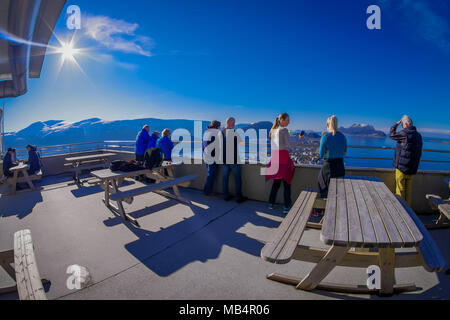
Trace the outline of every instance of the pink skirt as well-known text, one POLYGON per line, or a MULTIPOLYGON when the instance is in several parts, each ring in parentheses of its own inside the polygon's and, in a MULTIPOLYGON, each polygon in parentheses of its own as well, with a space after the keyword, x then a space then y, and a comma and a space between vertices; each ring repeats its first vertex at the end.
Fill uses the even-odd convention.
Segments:
POLYGON ((266 170, 266 181, 274 179, 277 180, 284 180, 287 184, 292 184, 293 177, 295 172, 295 166, 292 160, 289 155, 289 151, 285 150, 274 150, 272 154, 271 162, 270 161, 266 170))

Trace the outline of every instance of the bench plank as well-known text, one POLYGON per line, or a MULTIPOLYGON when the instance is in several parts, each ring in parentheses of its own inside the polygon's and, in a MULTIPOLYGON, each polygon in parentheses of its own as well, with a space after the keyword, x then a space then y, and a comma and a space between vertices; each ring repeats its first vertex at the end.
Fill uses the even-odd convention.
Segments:
POLYGON ((424 267, 427 271, 432 272, 438 272, 442 270, 445 265, 445 261, 439 248, 436 244, 434 240, 431 235, 421 221, 417 216, 401 197, 397 195, 396 197, 405 210, 410 216, 423 236, 420 246, 420 250, 423 256, 425 262, 424 267))
POLYGON ((198 175, 191 175, 183 177, 151 185, 133 189, 125 191, 115 193, 110 195, 110 200, 116 201, 120 201, 129 198, 141 195, 158 190, 166 189, 173 186, 196 179, 198 175))
POLYGON ((286 264, 291 260, 294 252, 302 236, 316 199, 319 193, 315 192, 311 192, 303 191, 286 217, 274 233, 271 239, 264 247, 261 251, 261 258, 266 261, 278 264, 286 264))
POLYGON ((35 258, 31 234, 30 230, 23 230, 15 233, 14 238, 14 256, 16 279, 18 292, 20 300, 46 300, 46 296, 38 270, 35 258))

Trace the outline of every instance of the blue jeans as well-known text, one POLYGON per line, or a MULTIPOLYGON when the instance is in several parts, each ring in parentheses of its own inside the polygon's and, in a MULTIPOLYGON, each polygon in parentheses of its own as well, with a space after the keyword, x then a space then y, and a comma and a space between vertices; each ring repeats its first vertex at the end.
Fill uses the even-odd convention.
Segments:
POLYGON ((213 190, 214 184, 218 169, 218 165, 215 163, 214 163, 210 165, 207 164, 208 172, 208 174, 206 182, 204 189, 204 193, 205 195, 209 195, 213 193, 213 190))
POLYGON ((225 198, 229 196, 229 179, 230 171, 232 171, 234 176, 235 181, 235 185, 236 197, 240 198, 241 196, 242 198, 242 184, 241 169, 241 165, 237 164, 226 164, 222 165, 222 167, 223 172, 222 173, 222 190, 225 198))

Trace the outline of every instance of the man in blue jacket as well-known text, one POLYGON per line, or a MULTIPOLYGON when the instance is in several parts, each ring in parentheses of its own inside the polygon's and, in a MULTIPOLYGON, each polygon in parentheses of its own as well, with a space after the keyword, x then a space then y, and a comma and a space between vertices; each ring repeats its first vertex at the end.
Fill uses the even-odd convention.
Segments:
POLYGON ((160 136, 159 132, 155 131, 154 131, 151 136, 150 136, 148 145, 146 150, 153 148, 155 148, 157 144, 157 142, 160 137, 160 136))
POLYGON ((150 139, 149 132, 150 129, 149 125, 145 125, 142 129, 137 135, 136 140, 136 152, 135 150, 136 157, 136 161, 144 162, 144 155, 146 151, 149 144, 150 139))
POLYGON ((394 160, 394 166, 396 169, 395 177, 396 185, 396 194, 400 196, 411 206, 412 194, 412 179, 418 170, 422 153, 422 149, 423 145, 422 136, 418 133, 416 128, 413 124, 411 118, 406 115, 390 129, 390 137, 397 142, 394 160), (396 132, 397 128, 401 123, 403 130, 396 132))

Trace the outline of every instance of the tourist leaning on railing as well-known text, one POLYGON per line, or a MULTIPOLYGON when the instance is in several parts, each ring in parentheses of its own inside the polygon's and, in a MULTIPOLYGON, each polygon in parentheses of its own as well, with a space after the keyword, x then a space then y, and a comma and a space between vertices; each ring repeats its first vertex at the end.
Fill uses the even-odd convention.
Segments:
POLYGON ((214 143, 217 138, 219 138, 221 123, 215 120, 214 119, 208 127, 205 133, 203 141, 204 156, 203 156, 207 166, 208 171, 207 175, 207 179, 204 188, 204 194, 207 196, 215 196, 215 193, 213 191, 214 184, 218 169, 218 164, 216 160, 216 147, 211 150, 207 147, 214 143))
POLYGON ((291 195, 291 186, 296 167, 290 157, 289 151, 290 147, 289 132, 287 128, 290 122, 289 116, 286 112, 277 117, 270 132, 269 137, 271 141, 271 150, 272 156, 267 169, 266 180, 273 180, 273 183, 269 199, 269 208, 273 208, 276 201, 276 197, 282 183, 283 183, 284 193, 284 206, 283 211, 286 215, 288 213, 292 204, 291 195))
POLYGON ((396 194, 400 196, 411 206, 412 194, 412 179, 418 170, 422 153, 423 142, 422 137, 413 124, 411 118, 405 115, 402 119, 395 124, 390 130, 390 137, 397 142, 394 160, 394 166, 396 169, 395 177, 396 185, 396 194), (401 123, 403 130, 397 132, 397 128, 401 123))
POLYGON ((171 133, 169 129, 164 129, 162 132, 162 137, 157 140, 156 147, 161 149, 163 154, 163 160, 167 161, 171 161, 172 159, 172 151, 174 147, 174 145, 171 139, 170 138, 170 133, 171 133))
POLYGON ((144 162, 144 155, 147 149, 149 142, 150 138, 149 133, 150 128, 149 125, 144 125, 144 126, 141 131, 137 134, 136 141, 136 152, 135 150, 136 157, 136 161, 144 162))
POLYGON ((154 131, 150 137, 149 140, 146 150, 157 147, 157 142, 160 137, 160 133, 158 131, 154 131))
POLYGON ((324 134, 321 139, 319 152, 319 156, 323 161, 323 165, 319 174, 318 180, 318 184, 321 198, 326 198, 328 194, 328 190, 330 179, 333 178, 344 177, 345 175, 344 157, 347 151, 347 142, 346 138, 342 133, 338 131, 338 120, 336 116, 333 116, 327 119, 327 133, 324 134))
POLYGON ((226 124, 225 128, 222 132, 223 138, 223 146, 222 151, 223 155, 222 176, 222 190, 225 201, 229 201, 233 198, 229 192, 229 180, 230 172, 233 172, 235 184, 236 199, 237 203, 242 203, 248 200, 248 198, 242 195, 242 185, 241 162, 238 150, 238 145, 245 147, 245 143, 240 136, 235 130, 235 118, 231 117, 226 120, 226 124), (227 153, 227 150, 232 152, 227 153))

